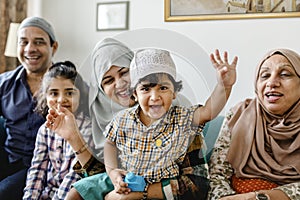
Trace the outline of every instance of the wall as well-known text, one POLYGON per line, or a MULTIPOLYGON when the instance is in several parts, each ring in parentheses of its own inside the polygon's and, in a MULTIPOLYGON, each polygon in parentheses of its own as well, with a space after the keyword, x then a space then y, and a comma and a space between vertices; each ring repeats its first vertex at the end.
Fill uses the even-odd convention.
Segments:
MULTIPOLYGON (((210 93, 206 91, 212 89, 211 85, 215 84, 215 78, 213 69, 209 64, 208 55, 212 52, 217 48, 222 51, 227 50, 231 59, 235 55, 239 56, 238 67, 238 79, 225 110, 246 97, 253 97, 253 88, 254 70, 258 62, 263 55, 267 51, 273 48, 282 47, 287 47, 300 52, 299 38, 300 32, 300 18, 246 19, 248 20, 221 20, 199 21, 177 22, 164 22, 164 0, 130 0, 130 20, 129 24, 131 32, 139 32, 139 30, 145 30, 152 29, 157 30, 161 29, 162 36, 152 37, 152 34, 139 35, 135 38, 130 38, 128 42, 130 47, 135 45, 135 41, 148 41, 155 42, 155 38, 161 42, 168 40, 168 36, 163 33, 172 31, 175 39, 181 38, 189 42, 193 41, 199 47, 194 47, 192 42, 187 44, 174 39, 173 44, 179 48, 185 49, 185 55, 193 54, 191 59, 197 58, 197 52, 192 52, 199 49, 199 62, 201 66, 200 74, 205 80, 208 85, 205 89, 204 98, 210 93), (202 68, 210 68, 203 71, 202 68), (203 56, 203 52, 208 56, 203 56)), ((29 3, 31 7, 40 6, 28 15, 40 15, 46 18, 54 25, 60 44, 59 51, 55 58, 57 60, 64 60, 69 59, 73 61, 78 65, 82 64, 96 43, 105 37, 112 36, 126 40, 128 33, 118 31, 100 32, 96 32, 96 5, 98 1, 94 0, 43 0, 40 5, 33 3, 40 0, 30 0, 29 3)), ((196 89, 191 92, 203 101, 203 97, 198 97, 202 91, 197 83, 188 86, 196 89)), ((184 69, 183 72, 190 72, 184 69)), ((191 76, 195 74, 191 71, 191 76)))

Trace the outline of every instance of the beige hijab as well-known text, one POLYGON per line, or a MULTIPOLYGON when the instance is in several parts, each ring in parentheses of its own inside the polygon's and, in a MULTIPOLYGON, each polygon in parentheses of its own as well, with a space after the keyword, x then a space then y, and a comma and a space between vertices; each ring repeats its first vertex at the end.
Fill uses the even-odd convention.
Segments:
MULTIPOLYGON (((273 115, 266 110, 257 97, 253 99, 248 99, 233 108, 234 114, 229 122, 229 128, 232 132, 232 142, 229 150, 228 157, 229 162, 234 169, 237 177, 252 178, 265 178, 278 184, 285 184, 300 181, 300 105, 299 100, 294 105, 284 116, 279 116, 273 115)), ((300 73, 300 55, 288 49, 277 49, 267 53, 258 66, 256 72, 256 78, 255 83, 257 82, 259 71, 261 66, 265 60, 276 54, 280 54, 286 57, 290 61, 299 77, 300 73)), ((256 94, 257 90, 255 86, 256 94)))

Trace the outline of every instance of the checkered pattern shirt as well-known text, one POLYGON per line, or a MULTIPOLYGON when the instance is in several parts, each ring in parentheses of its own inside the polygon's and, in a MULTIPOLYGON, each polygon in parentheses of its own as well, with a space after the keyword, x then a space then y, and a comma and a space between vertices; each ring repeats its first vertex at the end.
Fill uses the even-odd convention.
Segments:
MULTIPOLYGON (((67 193, 71 187, 71 184, 80 179, 80 176, 76 174, 72 168, 75 162, 76 162, 75 155, 71 146, 64 139, 54 132, 42 125, 39 130, 37 136, 34 153, 30 169, 29 169, 27 177, 26 185, 24 192, 23 200, 44 199, 61 200, 65 199, 67 193)), ((89 142, 92 137, 91 134, 91 124, 89 118, 81 115, 76 117, 76 119, 79 129, 85 140, 89 142)))
POLYGON ((156 123, 148 127, 143 124, 139 119, 138 114, 140 109, 138 106, 121 111, 111 122, 106 128, 104 134, 107 139, 115 143, 119 153, 121 168, 143 176, 148 182, 158 182, 162 179, 175 177, 179 175, 179 168, 177 163, 182 161, 189 146, 195 134, 202 134, 203 125, 196 127, 192 125, 194 111, 201 105, 197 105, 188 108, 177 106, 171 107, 164 117, 156 123))

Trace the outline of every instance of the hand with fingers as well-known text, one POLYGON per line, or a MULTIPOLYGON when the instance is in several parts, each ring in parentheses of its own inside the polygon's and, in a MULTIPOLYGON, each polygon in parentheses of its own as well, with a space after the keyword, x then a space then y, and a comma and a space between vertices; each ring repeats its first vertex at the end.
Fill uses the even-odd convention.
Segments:
POLYGON ((250 193, 239 194, 228 196, 223 197, 218 200, 256 200, 256 196, 254 192, 250 192, 250 193))
POLYGON ((109 172, 109 176, 113 184, 115 189, 114 189, 117 193, 122 194, 129 194, 131 191, 129 187, 128 189, 128 184, 123 180, 127 172, 121 169, 113 169, 109 172))
POLYGON ((65 108, 59 105, 56 105, 53 101, 49 101, 50 107, 48 113, 46 117, 46 127, 54 131, 59 135, 68 141, 74 139, 74 135, 79 135, 73 133, 79 133, 79 131, 74 114, 72 112, 65 108))
POLYGON ((221 58, 220 53, 218 49, 216 49, 215 52, 215 54, 211 54, 210 57, 210 59, 214 67, 217 71, 218 77, 218 83, 223 84, 223 85, 225 88, 232 87, 232 86, 236 81, 236 69, 238 58, 236 55, 231 63, 231 65, 228 61, 228 54, 226 50, 224 53, 223 59, 221 58))

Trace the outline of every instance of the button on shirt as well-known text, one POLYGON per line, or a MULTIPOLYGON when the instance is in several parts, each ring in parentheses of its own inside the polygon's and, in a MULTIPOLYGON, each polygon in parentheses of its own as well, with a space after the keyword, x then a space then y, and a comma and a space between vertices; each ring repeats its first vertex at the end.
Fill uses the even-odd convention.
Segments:
POLYGON ((7 138, 5 142, 5 149, 8 153, 9 157, 9 161, 12 162, 22 159, 25 166, 29 166, 33 153, 36 135, 39 128, 45 121, 43 117, 33 111, 36 105, 36 101, 34 100, 30 90, 29 86, 26 81, 26 72, 23 66, 20 66, 14 70, 4 73, 0 75, 0 96, 1 100, 0 113, 6 120, 6 126, 7 138))

